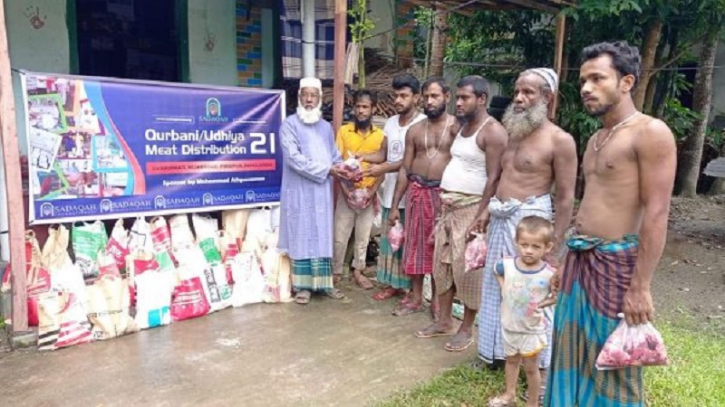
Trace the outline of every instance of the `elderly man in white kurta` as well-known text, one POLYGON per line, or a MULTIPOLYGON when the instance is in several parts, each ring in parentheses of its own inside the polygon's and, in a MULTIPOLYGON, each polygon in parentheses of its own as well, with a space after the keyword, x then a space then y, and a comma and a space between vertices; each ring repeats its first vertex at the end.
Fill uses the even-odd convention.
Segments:
POLYGON ((281 212, 279 249, 291 258, 293 289, 296 293, 295 300, 298 304, 307 304, 313 292, 321 293, 337 299, 344 297, 339 289, 334 288, 331 265, 333 252, 333 207, 332 177, 347 178, 344 171, 338 165, 342 160, 335 144, 333 129, 330 123, 321 118, 321 103, 322 89, 320 80, 315 78, 303 78, 300 83, 299 102, 296 113, 282 123, 280 131, 283 154, 283 166, 281 192, 281 212))

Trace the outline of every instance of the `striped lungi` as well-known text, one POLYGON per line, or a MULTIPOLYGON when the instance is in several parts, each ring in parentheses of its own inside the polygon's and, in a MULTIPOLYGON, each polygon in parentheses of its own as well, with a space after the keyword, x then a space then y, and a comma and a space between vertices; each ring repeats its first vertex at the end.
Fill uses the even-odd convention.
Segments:
MULTIPOLYGON (((513 257, 517 255, 515 245, 515 237, 516 227, 523 217, 535 215, 548 219, 552 219, 552 207, 550 195, 546 194, 538 197, 531 197, 522 202, 516 199, 510 199, 504 202, 492 197, 488 207, 490 219, 487 231, 488 239, 487 243, 488 249, 483 275, 482 299, 479 311, 479 330, 478 351, 479 357, 487 363, 491 363, 495 360, 505 360, 503 345, 501 323, 501 292, 499 284, 495 278, 493 266, 504 257, 513 257)), ((551 353, 551 346, 547 346, 540 354, 539 363, 542 369, 549 368, 551 353)), ((550 308, 544 311, 549 322, 547 332, 548 342, 551 343, 552 317, 552 312, 550 308)))
POLYGON ((468 309, 477 310, 481 300, 481 278, 482 268, 466 272, 465 265, 466 232, 475 219, 478 213, 481 196, 444 192, 441 196, 443 202, 440 218, 436 225, 434 259, 434 281, 438 293, 444 293, 455 286, 455 295, 468 309))
POLYGON ((644 405, 642 367, 600 371, 595 368, 595 362, 606 340, 620 322, 616 315, 622 311, 624 296, 628 289, 636 266, 638 242, 637 235, 629 235, 617 241, 609 241, 575 234, 566 242, 569 249, 561 279, 554 329, 555 338, 552 362, 544 405, 552 407, 566 406, 593 407, 603 406, 620 407, 640 407, 644 405))
POLYGON ((433 236, 435 221, 440 209, 440 180, 428 180, 416 175, 409 175, 409 185, 407 190, 406 201, 405 237, 403 257, 403 268, 406 275, 422 275, 431 274, 433 270, 433 261, 434 241, 433 236))
POLYGON ((313 258, 315 259, 291 260, 292 276, 292 285, 293 291, 297 292, 303 290, 307 290, 315 292, 325 292, 333 289, 332 264, 332 259, 328 258, 313 258))
MULTIPOLYGON (((402 246, 394 253, 388 241, 388 234, 391 228, 387 220, 390 209, 382 208, 382 227, 379 250, 377 269, 377 281, 382 284, 391 286, 397 289, 407 289, 411 288, 411 282, 409 277, 405 275, 401 267, 401 261, 404 248, 402 246)), ((400 214, 400 222, 405 225, 405 211, 399 208, 400 214)))

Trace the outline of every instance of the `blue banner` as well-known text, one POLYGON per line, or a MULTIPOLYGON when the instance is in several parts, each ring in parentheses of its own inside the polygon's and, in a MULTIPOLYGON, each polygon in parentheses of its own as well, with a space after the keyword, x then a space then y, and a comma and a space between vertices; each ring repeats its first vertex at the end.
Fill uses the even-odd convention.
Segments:
POLYGON ((31 73, 22 74, 26 105, 30 198, 29 220, 33 224, 68 222, 81 220, 206 211, 280 203, 281 153, 277 132, 284 117, 284 91, 195 86, 191 85, 31 73))

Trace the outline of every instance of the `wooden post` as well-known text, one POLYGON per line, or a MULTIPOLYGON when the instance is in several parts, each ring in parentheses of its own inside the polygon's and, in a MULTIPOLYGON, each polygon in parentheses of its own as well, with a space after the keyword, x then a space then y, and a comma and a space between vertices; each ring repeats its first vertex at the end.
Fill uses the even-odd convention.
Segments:
MULTIPOLYGON (((564 73, 562 69, 563 63, 563 52, 565 33, 565 29, 566 17, 561 13, 557 16, 556 27, 554 69, 559 78, 560 84, 563 80, 562 76, 564 73)), ((551 120, 556 120, 556 113, 558 106, 559 94, 558 89, 555 93, 550 113, 551 120)))
POLYGON ((335 0, 334 39, 334 71, 333 94, 333 128, 336 133, 342 124, 344 103, 345 101, 344 82, 346 55, 347 9, 347 0, 335 0))
POLYGON ((434 10, 432 42, 430 59, 431 57, 430 68, 432 76, 443 76, 444 70, 443 60, 445 56, 445 51, 447 43, 448 17, 448 11, 443 7, 436 7, 434 10))
POLYGON ((2 138, 3 160, 5 168, 8 212, 12 214, 8 220, 9 226, 12 296, 12 326, 14 332, 24 332, 28 330, 27 309, 26 264, 24 245, 24 225, 25 221, 22 185, 14 101, 8 44, 4 10, 4 0, 0 0, 0 137, 2 138))

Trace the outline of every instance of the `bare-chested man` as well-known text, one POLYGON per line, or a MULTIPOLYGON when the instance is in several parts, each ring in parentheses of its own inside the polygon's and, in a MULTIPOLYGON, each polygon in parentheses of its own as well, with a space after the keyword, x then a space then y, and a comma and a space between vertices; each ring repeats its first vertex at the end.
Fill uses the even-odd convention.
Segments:
POLYGON ((441 312, 440 320, 417 332, 416 337, 423 338, 454 335, 443 347, 450 352, 463 351, 474 342, 473 325, 481 300, 482 268, 466 270, 465 259, 465 249, 469 227, 476 217, 480 205, 486 205, 495 191, 501 172, 501 158, 505 149, 508 137, 504 128, 486 110, 489 94, 489 84, 482 76, 467 76, 458 81, 456 99, 456 116, 465 123, 456 137, 451 147, 451 160, 443 174, 441 182, 441 196, 442 204, 441 215, 436 225, 434 259, 434 281, 439 294, 441 312), (458 298, 464 306, 463 321, 457 330, 453 325, 452 312, 454 297, 458 298))
MULTIPOLYGON (((393 314, 400 316, 423 311, 423 287, 424 277, 431 274, 433 270, 434 232, 435 222, 440 210, 440 183, 444 170, 451 159, 450 150, 454 137, 459 128, 455 118, 447 113, 446 109, 450 96, 450 89, 442 78, 435 77, 427 80, 422 86, 424 112, 427 118, 413 125, 406 134, 403 164, 399 171, 395 191, 388 218, 389 223, 393 225, 400 217, 398 207, 404 194, 406 198, 406 209, 403 269, 405 273, 411 277, 411 289, 410 296, 396 307, 393 314)), ((434 321, 438 318, 437 298, 434 284, 431 311, 434 321)))
MULTIPOLYGON (((500 287, 495 278, 493 266, 504 257, 515 256, 515 228, 523 217, 534 215, 552 219, 552 199, 549 193, 555 183, 554 209, 556 213, 554 247, 553 253, 557 253, 571 220, 577 171, 577 159, 575 143, 573 137, 548 120, 547 112, 557 90, 558 80, 556 73, 549 68, 537 68, 524 71, 515 83, 514 97, 503 118, 503 124, 509 134, 509 142, 502 159, 502 174, 497 190, 488 207, 482 206, 479 218, 472 228, 487 229, 488 237, 488 251, 483 281, 482 303, 479 314, 479 356, 487 363, 505 359, 501 328, 501 296, 500 287)), ((551 347, 547 346, 539 356, 539 366, 543 369, 549 368, 551 347)), ((551 320, 551 309, 544 315, 551 320)))
POLYGON ((640 75, 641 61, 638 49, 623 42, 595 44, 584 49, 580 77, 582 102, 588 113, 601 118, 604 127, 590 138, 583 159, 583 169, 586 185, 572 236, 566 241, 569 251, 561 277, 554 331, 555 347, 545 405, 553 407, 573 406, 644 406, 644 396, 641 367, 602 371, 595 368, 594 363, 605 341, 620 321, 616 314, 623 312, 629 325, 636 325, 652 320, 653 308, 650 287, 654 272, 665 245, 669 209, 676 168, 676 148, 673 134, 664 122, 636 111, 632 98, 640 75))

